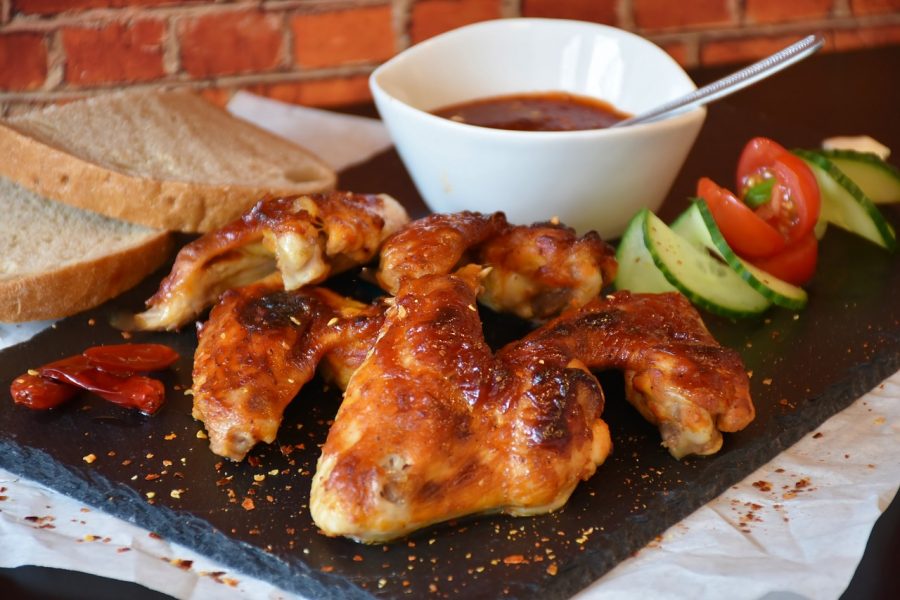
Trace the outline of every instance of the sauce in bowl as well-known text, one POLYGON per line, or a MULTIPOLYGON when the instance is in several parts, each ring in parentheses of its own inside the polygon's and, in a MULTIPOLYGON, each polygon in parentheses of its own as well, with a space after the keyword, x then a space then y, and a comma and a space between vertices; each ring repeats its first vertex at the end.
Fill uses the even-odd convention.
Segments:
POLYGON ((433 111, 435 115, 458 122, 489 128, 525 131, 564 131, 602 129, 631 116, 598 99, 561 92, 542 92, 491 97, 474 100, 452 105, 433 111))

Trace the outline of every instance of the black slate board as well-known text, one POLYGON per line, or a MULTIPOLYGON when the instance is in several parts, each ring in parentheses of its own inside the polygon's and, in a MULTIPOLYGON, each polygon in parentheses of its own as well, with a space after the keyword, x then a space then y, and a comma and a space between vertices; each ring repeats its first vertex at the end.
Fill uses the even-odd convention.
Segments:
MULTIPOLYGON (((608 396, 605 416, 614 436, 615 453, 590 481, 579 487, 563 511, 535 518, 481 517, 432 528, 393 545, 369 547, 318 535, 306 509, 312 469, 340 395, 314 380, 289 409, 276 446, 254 450, 252 463, 227 464, 210 453, 190 415, 190 399, 174 387, 188 388, 195 337, 191 329, 178 334, 136 334, 131 341, 156 341, 173 345, 185 357, 173 372, 165 375, 170 400, 155 417, 141 417, 86 395, 66 407, 48 414, 35 413, 0 399, 0 465, 192 548, 243 573, 265 579, 285 589, 319 598, 388 597, 568 597, 775 455, 900 367, 900 259, 833 229, 826 236, 809 307, 801 313, 773 310, 764 319, 734 323, 708 316, 709 327, 720 342, 739 350, 752 374, 752 391, 759 417, 745 431, 727 436, 722 452, 711 458, 675 461, 659 445, 658 434, 623 402, 620 377, 613 373, 600 375, 608 396), (241 507, 247 497, 253 498, 254 510, 241 507), (89 453, 98 457, 91 465, 82 460, 89 453), (286 457, 278 447, 296 448, 286 457), (173 489, 183 490, 179 499, 169 495, 173 489), (151 505, 145 493, 156 492, 151 505)), ((25 370, 96 344, 122 342, 121 334, 107 325, 110 314, 121 309, 135 310, 155 288, 160 273, 139 288, 94 311, 70 318, 26 343, 0 353, 0 385, 7 387, 11 379, 25 370)), ((351 189, 387 189, 399 197, 416 199, 406 179, 397 180, 397 156, 391 151, 341 179, 351 189)), ((520 322, 485 314, 485 327, 494 344, 524 330, 520 322)), ((716 148, 700 150, 712 167, 696 168, 696 150, 685 169, 690 179, 706 173, 726 179, 716 148)), ((351 276, 335 283, 342 291, 371 292, 351 276)), ((685 205, 675 199, 662 211, 669 217, 685 205)), ((715 143, 714 112, 704 134, 715 143)), ((895 227, 900 226, 897 209, 885 210, 895 227)), ((726 119, 733 106, 723 105, 720 115, 726 119)), ((785 143, 808 143, 801 134, 785 143)))

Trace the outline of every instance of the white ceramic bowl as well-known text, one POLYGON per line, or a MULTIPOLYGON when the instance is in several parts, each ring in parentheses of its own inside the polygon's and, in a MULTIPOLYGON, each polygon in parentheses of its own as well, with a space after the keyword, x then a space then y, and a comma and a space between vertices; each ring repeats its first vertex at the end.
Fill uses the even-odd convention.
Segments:
POLYGON ((369 83, 378 109, 407 168, 428 206, 435 212, 503 210, 512 223, 530 223, 555 217, 583 232, 594 228, 606 239, 620 236, 631 216, 641 207, 659 208, 705 120, 705 108, 695 109, 662 121, 617 129, 553 132, 512 131, 473 126, 434 116, 429 111, 472 99, 526 92, 561 91, 598 98, 628 113, 637 114, 695 89, 694 83, 668 54, 642 37, 614 28, 592 23, 551 19, 500 19, 463 27, 417 44, 375 69, 369 83))

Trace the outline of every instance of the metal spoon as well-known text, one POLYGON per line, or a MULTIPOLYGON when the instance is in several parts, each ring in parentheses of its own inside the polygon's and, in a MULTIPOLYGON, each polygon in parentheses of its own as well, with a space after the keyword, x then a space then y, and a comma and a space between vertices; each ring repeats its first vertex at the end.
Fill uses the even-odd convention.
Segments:
POLYGON ((820 34, 813 34, 745 68, 696 90, 680 98, 668 102, 653 110, 615 123, 609 128, 617 128, 660 119, 675 111, 680 111, 711 103, 766 78, 811 55, 824 45, 824 37, 820 34))

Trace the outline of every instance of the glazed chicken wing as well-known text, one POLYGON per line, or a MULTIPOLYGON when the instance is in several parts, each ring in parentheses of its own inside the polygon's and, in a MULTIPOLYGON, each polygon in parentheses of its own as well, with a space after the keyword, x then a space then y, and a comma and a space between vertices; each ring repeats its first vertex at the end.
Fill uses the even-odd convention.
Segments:
POLYGON ((481 274, 473 264, 454 275, 433 275, 403 282, 370 354, 351 377, 342 404, 323 447, 312 486, 310 507, 314 521, 327 536, 346 536, 368 543, 390 540, 427 525, 468 514, 499 511, 515 515, 530 515, 561 507, 579 481, 590 477, 612 449, 607 427, 601 419, 603 392, 589 369, 624 369, 630 399, 644 416, 660 426, 665 444, 674 456, 715 453, 721 444, 721 432, 742 429, 754 417, 747 377, 737 354, 716 344, 692 306, 679 294, 645 295, 622 293, 598 299, 567 313, 493 355, 485 343, 474 303, 481 274))
POLYGON ((659 426, 664 445, 675 458, 690 454, 707 455, 718 451, 722 444, 721 431, 732 432, 742 429, 753 420, 755 413, 749 391, 749 380, 739 355, 733 350, 720 346, 708 332, 700 316, 687 299, 680 294, 637 294, 619 292, 595 300, 576 311, 571 311, 536 330, 521 341, 506 348, 502 352, 518 352, 520 346, 533 346, 574 357, 593 370, 615 369, 624 371, 627 398, 647 420, 659 426))
POLYGON ((353 375, 323 449, 313 481, 310 506, 314 520, 326 535, 340 535, 371 543, 397 538, 423 526, 468 514, 499 511, 515 515, 529 515, 553 510, 564 504, 579 481, 590 477, 612 449, 608 429, 600 418, 604 397, 598 382, 577 359, 560 352, 545 353, 531 346, 496 358, 484 341, 479 315, 474 304, 482 275, 480 267, 468 266, 457 275, 433 275, 403 282, 370 354, 353 375))
POLYGON ((272 442, 275 438, 284 410, 305 383, 312 379, 320 359, 334 380, 342 387, 370 349, 383 319, 383 307, 365 305, 323 288, 311 287, 286 292, 279 283, 265 282, 227 291, 211 312, 208 322, 200 328, 193 370, 193 416, 205 424, 213 453, 240 461, 257 442, 272 442))
POLYGON ((260 202, 243 217, 190 243, 179 252, 171 272, 163 281, 157 293, 147 301, 148 310, 134 316, 125 326, 140 330, 176 329, 197 316, 226 290, 262 280, 281 283, 289 290, 320 282, 332 274, 369 261, 375 256, 382 242, 408 220, 405 210, 390 196, 333 192, 324 194, 267 199, 260 202))
POLYGON ((543 320, 559 314, 565 309, 582 305, 599 294, 604 283, 614 279, 617 267, 613 249, 593 231, 579 238, 572 229, 558 224, 545 223, 528 226, 511 226, 502 214, 461 213, 430 215, 409 224, 388 239, 383 246, 377 278, 385 290, 396 294, 403 281, 434 274, 448 274, 461 265, 470 262, 490 267, 479 297, 480 302, 498 311, 511 312, 525 319, 543 320))
POLYGON ((603 286, 616 278, 617 266, 613 248, 604 242, 592 231, 578 238, 571 228, 552 224, 536 224, 529 226, 516 226, 484 242, 476 249, 476 262, 492 267, 484 281, 479 301, 498 312, 509 312, 526 319, 543 320, 559 314, 570 308, 582 306, 599 295, 603 286))

